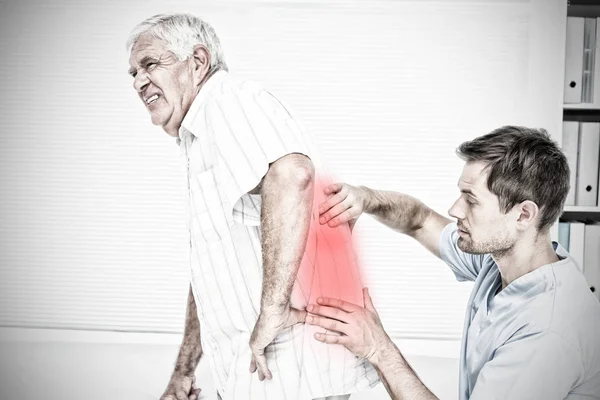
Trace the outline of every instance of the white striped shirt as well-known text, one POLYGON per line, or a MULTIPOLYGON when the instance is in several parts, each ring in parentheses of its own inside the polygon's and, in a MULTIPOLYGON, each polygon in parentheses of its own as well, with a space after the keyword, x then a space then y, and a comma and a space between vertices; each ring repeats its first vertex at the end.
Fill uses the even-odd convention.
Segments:
MULTIPOLYGON (((267 362, 273 374, 273 380, 259 381, 257 374, 248 373, 251 355, 249 340, 260 310, 261 288, 263 270, 260 231, 260 196, 246 193, 258 185, 272 162, 290 153, 300 153, 310 157, 319 176, 324 170, 313 142, 288 111, 275 97, 255 83, 236 80, 224 71, 219 71, 203 85, 186 116, 179 131, 181 152, 188 180, 191 282, 201 325, 201 340, 204 354, 210 358, 214 381, 223 400, 246 399, 301 400, 356 392, 372 387, 379 382, 377 374, 371 364, 356 357, 340 345, 327 345, 314 340, 313 333, 323 329, 302 324, 284 330, 267 349, 267 362)), ((348 242, 334 249, 327 237, 350 238, 349 231, 326 229, 318 224, 318 205, 323 199, 316 187, 311 226, 305 253, 292 293, 291 305, 301 309, 321 295, 338 297, 362 305, 360 274, 348 242), (327 279, 326 274, 336 280, 327 279)))

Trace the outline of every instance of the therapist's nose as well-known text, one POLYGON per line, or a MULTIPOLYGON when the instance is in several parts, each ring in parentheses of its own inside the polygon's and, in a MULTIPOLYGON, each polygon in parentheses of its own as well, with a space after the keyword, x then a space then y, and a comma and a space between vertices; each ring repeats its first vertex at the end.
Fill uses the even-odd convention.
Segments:
POLYGON ((456 220, 461 220, 465 218, 465 215, 464 210, 461 203, 462 203, 462 199, 463 198, 459 197, 448 211, 448 214, 453 218, 458 219, 456 220))

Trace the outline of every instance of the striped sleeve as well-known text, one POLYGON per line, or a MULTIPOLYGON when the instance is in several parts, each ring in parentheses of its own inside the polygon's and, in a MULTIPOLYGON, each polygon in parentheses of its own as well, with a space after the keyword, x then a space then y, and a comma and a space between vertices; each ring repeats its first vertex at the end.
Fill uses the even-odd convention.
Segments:
POLYGON ((220 177, 220 185, 228 200, 229 208, 234 220, 251 225, 258 225, 260 221, 260 197, 246 194, 258 185, 267 172, 270 164, 284 156, 293 153, 299 153, 311 158, 311 150, 299 125, 282 103, 269 92, 253 82, 245 82, 240 84, 224 86, 210 98, 207 104, 207 126, 213 131, 215 147, 219 161, 220 177))

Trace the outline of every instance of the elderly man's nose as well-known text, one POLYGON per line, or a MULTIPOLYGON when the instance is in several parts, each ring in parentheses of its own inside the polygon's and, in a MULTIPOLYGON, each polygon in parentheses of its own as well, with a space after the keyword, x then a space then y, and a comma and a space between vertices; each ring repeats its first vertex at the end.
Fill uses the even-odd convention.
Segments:
POLYGON ((144 73, 138 73, 135 78, 133 83, 134 89, 138 92, 143 92, 149 84, 149 80, 146 74, 144 73))

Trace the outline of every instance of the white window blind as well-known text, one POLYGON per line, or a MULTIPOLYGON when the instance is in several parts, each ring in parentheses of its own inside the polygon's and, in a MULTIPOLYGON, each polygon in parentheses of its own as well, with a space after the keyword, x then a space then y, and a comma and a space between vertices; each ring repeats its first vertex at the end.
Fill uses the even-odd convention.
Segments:
MULTIPOLYGON (((186 234, 179 152, 174 140, 153 125, 131 86, 124 43, 131 28, 146 17, 163 12, 192 12, 206 19, 219 33, 231 72, 259 81, 293 109, 316 138, 331 169, 341 181, 412 194, 444 214, 457 196, 456 184, 462 164, 453 153, 458 144, 506 123, 545 127, 559 139, 560 131, 566 1, 351 1, 169 2, 76 2, 58 0, 49 5, 3 4, 1 16, 3 61, 0 68, 4 93, 0 100, 3 117, 0 140, 1 185, 0 326, 16 326, 156 332, 182 332, 187 291, 186 234)), ((357 227, 364 273, 385 325, 393 337, 456 338, 461 334, 465 304, 471 285, 457 283, 447 267, 415 243, 363 216, 357 227)))

